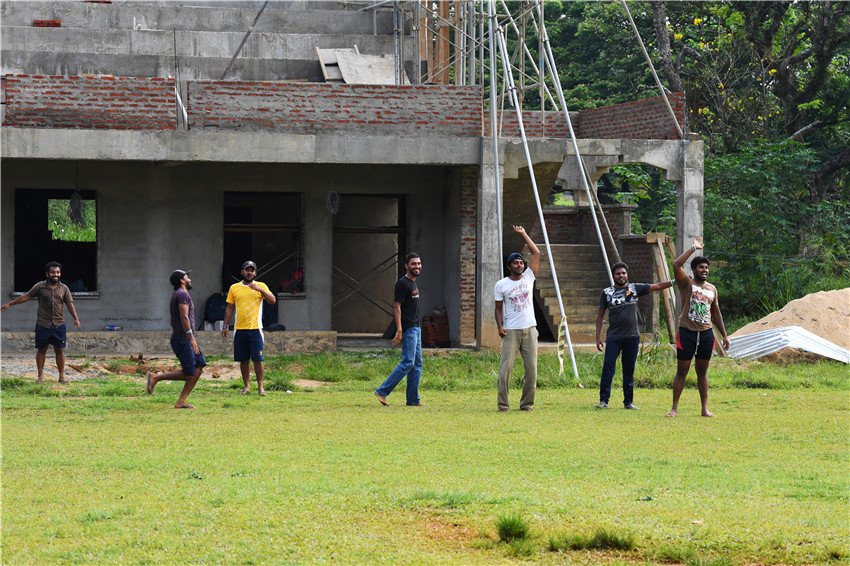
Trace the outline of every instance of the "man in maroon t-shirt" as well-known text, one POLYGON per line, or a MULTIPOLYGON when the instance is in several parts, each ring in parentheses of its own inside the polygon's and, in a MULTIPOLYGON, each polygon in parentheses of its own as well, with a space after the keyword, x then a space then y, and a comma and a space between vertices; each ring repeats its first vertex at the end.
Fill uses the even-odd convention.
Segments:
POLYGON ((194 409, 193 405, 187 403, 187 397, 195 386, 206 364, 204 356, 196 341, 193 330, 195 323, 193 302, 188 292, 191 288, 191 280, 188 275, 191 270, 186 271, 177 269, 171 274, 170 281, 174 289, 170 304, 171 324, 172 328, 171 345, 173 351, 180 361, 182 370, 158 374, 148 372, 146 391, 150 396, 155 386, 159 381, 166 380, 184 381, 185 384, 175 407, 179 409, 194 409))

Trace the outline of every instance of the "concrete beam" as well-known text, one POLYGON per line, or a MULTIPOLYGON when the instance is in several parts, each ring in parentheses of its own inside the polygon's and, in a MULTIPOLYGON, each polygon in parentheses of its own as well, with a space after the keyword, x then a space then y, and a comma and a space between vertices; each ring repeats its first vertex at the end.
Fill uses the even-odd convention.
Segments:
POLYGON ((2 158, 77 160, 178 162, 313 163, 325 163, 458 165, 479 164, 482 138, 438 136, 405 136, 331 135, 323 136, 257 132, 151 131, 15 128, 1 128, 2 158))

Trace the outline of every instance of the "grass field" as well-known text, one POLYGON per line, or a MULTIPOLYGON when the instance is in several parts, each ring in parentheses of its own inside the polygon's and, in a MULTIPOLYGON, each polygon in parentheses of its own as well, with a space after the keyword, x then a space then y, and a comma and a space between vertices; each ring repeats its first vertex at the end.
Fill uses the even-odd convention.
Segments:
MULTIPOLYGON (((172 410, 180 385, 161 383, 152 398, 143 394, 142 374, 92 379, 62 387, 11 377, 2 380, 2 564, 637 564, 829 564, 850 560, 850 382, 847 367, 836 363, 775 365, 717 360, 710 373, 712 419, 701 418, 691 375, 677 419, 663 418, 669 407, 673 362, 650 351, 639 359, 636 401, 642 411, 594 410, 601 356, 579 355, 585 391, 572 387, 570 377, 558 377, 555 356, 541 357, 541 384, 534 412, 495 412, 495 353, 428 354, 421 389, 426 408, 403 407, 403 389, 390 396, 391 407, 381 407, 371 393, 398 359, 397 352, 377 352, 268 359, 269 396, 238 396, 239 381, 203 379, 189 400, 199 408, 193 411, 172 410), (329 386, 302 389, 298 378, 330 382, 329 386)), ((619 389, 614 389, 611 406, 619 405, 619 389)))

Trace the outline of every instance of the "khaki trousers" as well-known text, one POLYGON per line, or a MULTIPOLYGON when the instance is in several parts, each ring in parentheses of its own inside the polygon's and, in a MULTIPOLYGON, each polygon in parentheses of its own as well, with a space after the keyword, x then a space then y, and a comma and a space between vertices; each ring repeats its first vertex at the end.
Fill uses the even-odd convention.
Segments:
POLYGON ((502 338, 501 349, 501 359, 498 374, 498 409, 509 409, 509 387, 510 377, 515 363, 517 352, 521 354, 524 365, 524 371, 522 395, 520 402, 520 409, 531 408, 534 404, 536 388, 537 372, 538 331, 535 326, 521 330, 508 329, 506 336, 502 338))

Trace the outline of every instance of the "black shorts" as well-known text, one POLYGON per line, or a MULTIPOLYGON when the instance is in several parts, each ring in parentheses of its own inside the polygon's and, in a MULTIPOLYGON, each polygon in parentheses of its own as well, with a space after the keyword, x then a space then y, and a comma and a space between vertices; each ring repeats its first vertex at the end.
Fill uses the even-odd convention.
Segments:
POLYGON ((35 328, 35 340, 36 348, 40 350, 51 345, 60 348, 66 348, 66 325, 64 324, 58 327, 52 324, 48 328, 38 325, 35 328))
POLYGON ((697 332, 680 326, 677 335, 677 359, 683 361, 689 361, 695 357, 699 360, 710 360, 715 344, 715 338, 713 329, 709 329, 697 332))
POLYGON ((180 361, 183 374, 187 376, 194 376, 196 372, 197 368, 207 366, 203 352, 195 353, 190 340, 177 340, 171 339, 171 346, 173 351, 180 361))

